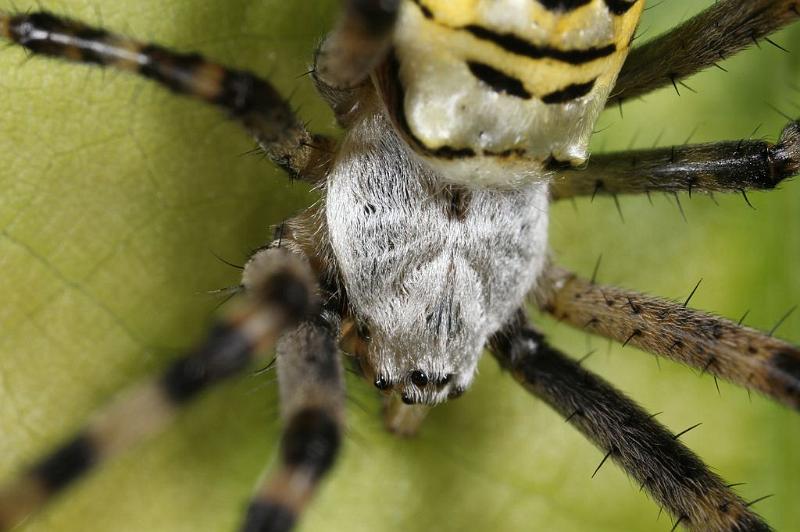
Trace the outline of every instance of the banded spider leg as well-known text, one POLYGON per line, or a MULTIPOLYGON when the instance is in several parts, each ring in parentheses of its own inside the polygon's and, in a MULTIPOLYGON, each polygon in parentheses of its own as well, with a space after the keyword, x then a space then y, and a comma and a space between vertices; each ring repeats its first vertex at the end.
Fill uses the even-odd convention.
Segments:
MULTIPOLYGON (((343 380, 337 349, 339 316, 321 308, 315 277, 323 273, 308 266, 320 266, 318 258, 286 251, 288 242, 279 240, 275 246, 256 252, 244 268, 241 294, 204 341, 168 367, 162 375, 129 389, 93 416, 82 430, 0 489, 0 529, 9 530, 100 464, 166 428, 179 409, 205 389, 242 372, 276 343, 282 417, 285 421, 279 467, 257 491, 241 526, 245 531, 290 530, 321 479, 330 469, 338 453, 343 421, 343 380)), ((195 54, 174 53, 158 45, 145 44, 45 12, 0 15, 0 35, 34 53, 133 72, 175 91, 221 108, 251 135, 265 155, 292 177, 316 183, 325 176, 335 144, 331 139, 309 132, 274 86, 249 72, 227 68, 195 54)), ((353 2, 345 11, 339 30, 332 33, 331 42, 346 44, 318 55, 320 72, 331 72, 339 63, 359 58, 371 66, 383 51, 345 45, 352 41, 364 45, 366 17, 384 19, 385 33, 390 30, 397 7, 380 2, 353 2)), ((365 78, 365 69, 339 76, 336 81, 357 87, 365 78)), ((331 96, 346 101, 346 89, 330 89, 331 96)), ((366 39, 381 38, 380 34, 369 30, 366 39)))

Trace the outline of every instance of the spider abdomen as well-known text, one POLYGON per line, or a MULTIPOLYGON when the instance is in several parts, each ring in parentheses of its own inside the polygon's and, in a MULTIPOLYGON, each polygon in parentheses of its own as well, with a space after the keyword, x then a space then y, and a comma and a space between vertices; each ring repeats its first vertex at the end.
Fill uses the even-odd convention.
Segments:
POLYGON ((470 189, 448 186, 441 177, 406 146, 381 112, 365 117, 349 132, 328 182, 326 214, 331 241, 353 312, 368 326, 371 340, 368 365, 410 402, 435 403, 467 388, 473 379, 478 358, 489 335, 499 330, 521 304, 544 265, 547 240, 548 184, 538 183, 512 190, 470 189), (428 379, 425 385, 411 379, 414 372, 422 372, 428 379))
POLYGON ((507 185, 546 178, 550 164, 582 166, 589 157, 588 146, 591 133, 624 61, 643 6, 643 1, 582 0, 578 1, 507 0, 405 0, 394 37, 394 55, 383 75, 383 94, 399 128, 410 145, 430 163, 443 171, 452 183, 507 185))

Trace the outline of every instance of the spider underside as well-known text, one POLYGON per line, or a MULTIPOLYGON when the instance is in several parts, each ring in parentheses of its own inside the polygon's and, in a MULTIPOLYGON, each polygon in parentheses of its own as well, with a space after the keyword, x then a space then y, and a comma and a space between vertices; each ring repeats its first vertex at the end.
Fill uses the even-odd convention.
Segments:
MULTIPOLYGON (((368 75, 388 69, 398 3, 352 1, 316 56, 314 81, 347 132, 342 143, 309 132, 270 84, 246 72, 231 70, 194 55, 177 54, 156 46, 147 46, 45 13, 0 16, 0 34, 34 52, 134 71, 174 90, 222 107, 252 135, 266 154, 293 177, 317 184, 326 201, 285 223, 274 243, 256 252, 245 267, 242 293, 216 325, 205 342, 171 365, 162 376, 133 388, 92 419, 85 430, 0 490, 0 530, 7 530, 96 465, 165 426, 179 409, 211 385, 242 371, 264 350, 276 345, 281 409, 285 424, 280 465, 257 490, 241 529, 248 531, 292 529, 318 483, 334 464, 342 438, 344 395, 338 344, 355 356, 365 377, 387 395, 387 425, 396 432, 414 433, 428 406, 458 396, 468 388, 484 343, 519 382, 558 411, 619 464, 674 517, 674 523, 695 530, 770 530, 758 515, 667 430, 609 384, 552 348, 526 320, 525 298, 562 321, 671 359, 758 391, 797 409, 800 404, 800 353, 797 348, 752 329, 667 301, 585 280, 549 262, 546 241, 548 202, 576 196, 661 191, 737 191, 770 188, 798 171, 800 163, 800 124, 790 121, 777 143, 742 141, 595 155, 587 168, 572 168, 560 161, 547 161, 553 179, 506 189, 464 187, 444 178, 409 147, 368 75), (146 411, 145 421, 120 423, 146 411)), ((799 14, 795 1, 758 1, 739 13, 723 1, 647 46, 632 52, 609 101, 614 103, 675 82, 794 20, 799 14), (676 40, 694 42, 713 55, 690 49, 674 55, 669 63, 648 60, 654 49, 676 40)))

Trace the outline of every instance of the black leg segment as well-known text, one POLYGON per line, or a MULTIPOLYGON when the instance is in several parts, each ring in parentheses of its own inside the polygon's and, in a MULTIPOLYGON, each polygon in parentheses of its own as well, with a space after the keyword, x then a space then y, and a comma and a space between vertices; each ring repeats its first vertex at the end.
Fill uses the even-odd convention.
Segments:
POLYGON ((721 317, 689 308, 686 302, 672 301, 612 286, 600 285, 555 266, 548 266, 533 297, 539 307, 559 320, 590 333, 602 336, 684 364, 701 372, 714 375, 749 389, 758 391, 790 407, 800 410, 800 349, 767 333, 741 325, 721 317))
POLYGON ((740 498, 673 434, 632 401, 605 381, 547 344, 542 336, 527 324, 521 313, 514 323, 493 339, 491 349, 498 361, 530 392, 547 403, 597 446, 609 458, 619 465, 661 505, 687 528, 696 532, 767 531, 771 528, 740 498))
POLYGON ((258 355, 275 343, 281 332, 317 312, 318 305, 311 271, 303 260, 284 249, 269 249, 260 252, 251 260, 248 293, 228 310, 211 330, 206 339, 184 356, 179 358, 159 377, 142 382, 119 395, 116 399, 95 414, 78 434, 5 485, 0 485, 0 531, 10 530, 29 515, 41 509, 54 497, 93 471, 96 467, 164 429, 181 409, 204 391, 246 369, 258 355))
POLYGON ((770 34, 800 18, 800 3, 796 0, 720 0, 701 13, 661 36, 631 51, 622 69, 607 105, 616 105, 621 101, 639 97, 659 88, 672 85, 731 56, 770 34))
POLYGON ((0 13, 0 37, 24 47, 33 53, 78 62, 130 71, 155 81, 174 92, 193 97, 219 107, 240 123, 255 139, 265 154, 292 176, 317 181, 323 176, 329 164, 333 143, 329 139, 309 133, 288 104, 271 84, 247 71, 231 69, 205 59, 198 54, 173 52, 157 45, 146 44, 46 12, 9 15, 0 13))
POLYGON ((785 179, 795 175, 800 171, 800 122, 794 121, 785 126, 778 142, 774 144, 759 140, 728 141, 708 144, 688 145, 593 155, 585 169, 560 169, 552 181, 551 193, 554 200, 583 196, 634 194, 653 192, 736 192, 772 189, 785 179))
POLYGON ((327 314, 324 319, 306 322, 283 336, 278 345, 277 366, 282 414, 284 425, 279 462, 275 469, 257 489, 249 507, 241 532, 286 532, 293 528, 322 480, 332 468, 338 455, 342 440, 344 420, 344 381, 336 340, 339 329, 339 317, 327 314))

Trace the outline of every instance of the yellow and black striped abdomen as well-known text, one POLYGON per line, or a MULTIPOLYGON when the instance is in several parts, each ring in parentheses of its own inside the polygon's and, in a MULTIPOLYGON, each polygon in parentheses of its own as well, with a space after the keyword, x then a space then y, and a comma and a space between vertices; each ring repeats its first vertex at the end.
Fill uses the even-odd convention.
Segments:
POLYGON ((589 136, 625 58, 645 0, 405 0, 395 39, 395 58, 387 74, 395 95, 386 100, 398 124, 414 147, 444 169, 445 175, 456 181, 470 183, 504 184, 540 178, 549 163, 581 164, 586 160, 589 136))

